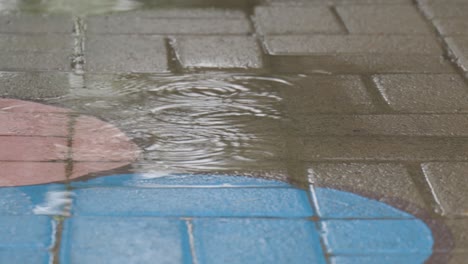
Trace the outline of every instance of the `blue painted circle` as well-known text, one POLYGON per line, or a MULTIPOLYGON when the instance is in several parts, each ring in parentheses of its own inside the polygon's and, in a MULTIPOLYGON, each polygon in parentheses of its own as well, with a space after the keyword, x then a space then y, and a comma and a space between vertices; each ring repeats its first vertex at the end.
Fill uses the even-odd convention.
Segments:
MULTIPOLYGON (((300 189, 283 182, 248 177, 217 175, 184 175, 125 174, 102 177, 89 180, 72 182, 73 192, 72 220, 90 217, 111 217, 115 219, 125 219, 135 217, 156 217, 160 219, 177 219, 190 223, 195 257, 199 263, 219 263, 220 259, 229 259, 228 263, 326 263, 325 255, 330 256, 331 263, 422 263, 431 256, 434 242, 430 228, 421 220, 410 214, 384 203, 347 192, 325 188, 300 189)), ((66 190, 63 184, 48 184, 28 187, 0 188, 0 195, 22 202, 13 204, 4 203, 0 209, 0 214, 16 210, 20 213, 29 212, 43 203, 44 194, 51 190, 55 191, 66 190)), ((66 262, 73 258, 74 249, 67 248, 61 254, 62 260, 66 262)), ((65 238, 65 244, 80 243, 79 238, 65 238)), ((72 232, 73 224, 68 224, 64 233, 72 232)), ((122 232, 122 236, 133 236, 133 231, 128 233, 122 232)), ((87 255, 82 252, 74 257, 87 255)), ((111 253, 105 258, 113 258, 111 253)), ((80 262, 80 258, 73 261, 80 262)))

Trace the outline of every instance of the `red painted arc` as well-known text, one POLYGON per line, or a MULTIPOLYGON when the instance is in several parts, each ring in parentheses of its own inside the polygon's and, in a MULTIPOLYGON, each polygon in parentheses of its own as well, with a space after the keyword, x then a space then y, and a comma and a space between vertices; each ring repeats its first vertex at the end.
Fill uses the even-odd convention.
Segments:
POLYGON ((63 181, 80 177, 93 173, 113 169, 127 165, 136 160, 140 152, 139 148, 121 131, 114 126, 90 116, 78 115, 67 109, 26 101, 11 99, 0 99, 0 186, 14 186, 29 185, 63 181))

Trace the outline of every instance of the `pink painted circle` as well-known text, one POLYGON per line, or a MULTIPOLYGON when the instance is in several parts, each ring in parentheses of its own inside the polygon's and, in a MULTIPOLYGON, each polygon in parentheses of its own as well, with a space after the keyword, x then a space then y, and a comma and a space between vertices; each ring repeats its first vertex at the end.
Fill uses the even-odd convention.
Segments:
POLYGON ((37 103, 11 99, 0 99, 0 186, 19 186, 54 182, 77 178, 92 173, 113 169, 127 165, 137 159, 140 150, 124 133, 114 126, 95 118, 74 113, 70 110, 37 103))

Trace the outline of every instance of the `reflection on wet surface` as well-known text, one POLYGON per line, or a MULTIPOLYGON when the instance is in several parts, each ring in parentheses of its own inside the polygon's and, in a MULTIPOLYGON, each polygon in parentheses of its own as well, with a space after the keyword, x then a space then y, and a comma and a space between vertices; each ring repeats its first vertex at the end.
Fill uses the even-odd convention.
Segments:
POLYGON ((285 156, 284 123, 287 118, 282 101, 282 90, 293 89, 293 84, 283 79, 239 74, 216 73, 218 74, 196 74, 175 76, 153 75, 85 75, 83 81, 84 87, 74 87, 69 94, 49 102, 62 105, 78 112, 97 116, 117 126, 143 149, 143 157, 136 166, 140 170, 147 170, 145 163, 150 165, 151 170, 178 171, 188 172, 238 170, 252 170, 278 168, 278 164, 285 156))

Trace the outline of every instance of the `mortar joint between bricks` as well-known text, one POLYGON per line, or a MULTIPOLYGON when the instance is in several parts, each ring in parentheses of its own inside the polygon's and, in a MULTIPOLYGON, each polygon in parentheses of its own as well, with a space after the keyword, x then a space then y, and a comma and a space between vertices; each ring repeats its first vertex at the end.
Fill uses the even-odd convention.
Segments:
POLYGON ((74 73, 81 76, 84 72, 84 63, 85 65, 84 51, 85 45, 84 47, 85 38, 84 34, 85 30, 84 19, 78 16, 73 18, 73 35, 74 37, 73 52, 71 60, 71 66, 74 73))
POLYGON ((350 32, 346 25, 346 24, 340 15, 336 7, 337 6, 332 5, 328 7, 330 8, 329 9, 334 17, 335 17, 335 19, 338 23, 339 25, 343 30, 345 34, 349 34, 350 32))

